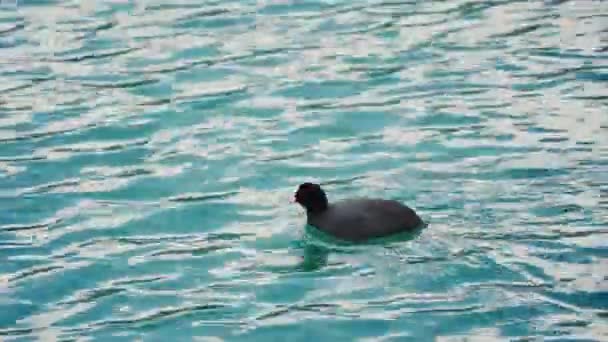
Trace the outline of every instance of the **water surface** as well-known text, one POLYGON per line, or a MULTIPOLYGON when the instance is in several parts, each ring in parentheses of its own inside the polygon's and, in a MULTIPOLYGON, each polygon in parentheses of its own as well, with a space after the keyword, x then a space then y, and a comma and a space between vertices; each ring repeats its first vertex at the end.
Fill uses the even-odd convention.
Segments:
POLYGON ((608 340, 608 90, 608 1, 45 1, 2 1, 0 18, 0 340, 190 341, 311 340, 450 341, 472 336, 484 340, 528 340, 535 337, 593 341, 608 340), (417 237, 369 246, 332 246, 306 233, 303 211, 287 202, 296 186, 303 181, 323 182, 331 200, 353 196, 376 196, 401 200, 415 208, 430 226, 417 237))

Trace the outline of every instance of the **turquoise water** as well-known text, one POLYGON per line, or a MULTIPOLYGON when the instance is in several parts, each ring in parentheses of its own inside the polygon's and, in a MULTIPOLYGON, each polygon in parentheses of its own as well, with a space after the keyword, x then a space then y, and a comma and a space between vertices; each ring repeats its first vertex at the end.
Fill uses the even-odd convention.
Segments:
POLYGON ((598 1, 41 1, 3 1, 0 10, 0 341, 127 341, 315 340, 454 341, 468 336, 479 341, 546 339, 598 341, 608 339, 608 15, 608 2, 598 1), (305 227, 303 211, 288 200, 302 181, 322 181, 331 200, 353 196, 396 198, 415 208, 430 225, 416 236, 365 246, 344 246, 322 238, 305 227))

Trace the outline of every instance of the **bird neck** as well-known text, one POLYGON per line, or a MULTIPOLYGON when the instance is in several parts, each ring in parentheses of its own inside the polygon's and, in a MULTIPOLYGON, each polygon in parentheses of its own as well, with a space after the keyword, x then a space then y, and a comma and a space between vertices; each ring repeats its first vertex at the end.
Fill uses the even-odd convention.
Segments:
POLYGON ((308 214, 318 214, 323 212, 327 210, 328 208, 328 203, 326 202, 318 202, 320 203, 316 203, 307 207, 306 210, 308 214))

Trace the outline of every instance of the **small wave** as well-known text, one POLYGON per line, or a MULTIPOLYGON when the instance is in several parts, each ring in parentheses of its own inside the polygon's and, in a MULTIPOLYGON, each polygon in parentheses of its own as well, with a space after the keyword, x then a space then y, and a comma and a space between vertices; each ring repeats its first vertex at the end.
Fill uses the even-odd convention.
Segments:
POLYGON ((121 319, 103 321, 93 324, 98 327, 109 326, 127 326, 136 327, 147 326, 157 324, 164 320, 195 314, 196 312, 214 311, 227 308, 227 305, 215 304, 203 304, 199 305, 186 306, 171 308, 166 308, 131 318, 121 319))

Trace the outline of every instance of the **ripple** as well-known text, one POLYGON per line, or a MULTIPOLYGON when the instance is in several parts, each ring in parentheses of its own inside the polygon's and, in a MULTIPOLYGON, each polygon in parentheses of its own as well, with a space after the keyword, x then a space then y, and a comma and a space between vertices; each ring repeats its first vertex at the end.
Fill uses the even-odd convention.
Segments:
POLYGON ((0 227, 0 230, 9 231, 7 232, 14 231, 27 230, 44 228, 48 228, 55 224, 59 223, 61 219, 54 219, 49 221, 41 223, 27 224, 14 224, 4 225, 0 227))
POLYGON ((197 312, 224 308, 224 305, 214 304, 203 304, 205 305, 188 306, 173 308, 167 308, 163 309, 136 317, 127 319, 104 321, 98 323, 99 326, 116 325, 139 326, 145 326, 154 324, 164 319, 173 318, 185 315, 191 315, 197 312))
POLYGON ((178 202, 184 202, 203 201, 217 199, 222 199, 234 195, 238 194, 238 192, 225 192, 227 193, 207 194, 183 194, 173 197, 169 198, 169 201, 178 202))

